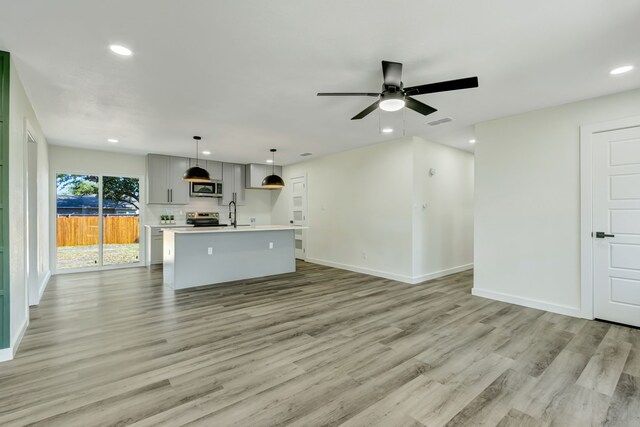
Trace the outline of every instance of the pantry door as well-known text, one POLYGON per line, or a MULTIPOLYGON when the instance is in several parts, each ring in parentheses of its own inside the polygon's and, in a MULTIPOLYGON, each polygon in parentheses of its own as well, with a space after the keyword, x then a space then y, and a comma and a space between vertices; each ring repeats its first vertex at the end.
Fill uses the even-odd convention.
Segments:
MULTIPOLYGON (((291 189, 291 199, 290 203, 291 209, 291 216, 290 223, 297 226, 307 226, 307 189, 306 176, 290 178, 289 185, 291 189)), ((295 235, 295 257, 302 260, 306 259, 306 229, 298 229, 294 231, 295 235)))

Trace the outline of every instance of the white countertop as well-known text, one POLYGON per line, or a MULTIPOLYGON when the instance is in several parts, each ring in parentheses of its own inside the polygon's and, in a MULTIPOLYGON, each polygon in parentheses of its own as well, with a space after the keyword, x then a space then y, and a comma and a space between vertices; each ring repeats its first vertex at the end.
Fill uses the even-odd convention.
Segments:
POLYGON ((221 233, 248 232, 271 231, 291 230, 308 228, 307 227, 297 226, 275 225, 256 226, 254 227, 246 226, 239 226, 235 228, 231 226, 221 227, 207 227, 175 228, 169 229, 166 231, 181 234, 200 233, 221 233))
POLYGON ((189 224, 146 224, 145 227, 156 228, 173 228, 180 227, 182 228, 193 227, 193 225, 189 224))

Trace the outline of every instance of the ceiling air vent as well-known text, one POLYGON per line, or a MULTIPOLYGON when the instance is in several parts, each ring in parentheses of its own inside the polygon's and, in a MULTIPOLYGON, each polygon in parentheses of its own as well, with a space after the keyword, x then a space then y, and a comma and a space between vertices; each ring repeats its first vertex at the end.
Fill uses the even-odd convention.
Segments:
POLYGON ((444 118, 429 122, 427 124, 431 126, 435 126, 450 122, 453 120, 451 117, 447 117, 445 118, 444 118))

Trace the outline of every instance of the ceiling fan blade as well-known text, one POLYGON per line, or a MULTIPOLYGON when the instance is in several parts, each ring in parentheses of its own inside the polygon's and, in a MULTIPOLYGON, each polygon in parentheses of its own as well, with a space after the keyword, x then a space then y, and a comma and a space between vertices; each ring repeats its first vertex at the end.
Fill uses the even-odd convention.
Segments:
POLYGON ((393 62, 387 61, 382 61, 382 65, 384 81, 384 86, 394 86, 399 88, 401 86, 402 72, 402 63, 393 62))
POLYGON ((378 107, 379 101, 376 101, 368 107, 358 114, 351 119, 352 120, 357 120, 361 119, 365 117, 372 112, 378 107))
POLYGON ((425 116, 437 111, 438 110, 417 100, 407 96, 405 97, 406 107, 415 111, 425 116))
POLYGON ((376 97, 381 95, 378 93, 317 93, 317 96, 365 96, 376 97))
POLYGON ((467 78, 459 79, 428 84, 406 88, 404 91, 406 95, 419 95, 440 92, 457 90, 478 87, 478 77, 469 77, 467 78))

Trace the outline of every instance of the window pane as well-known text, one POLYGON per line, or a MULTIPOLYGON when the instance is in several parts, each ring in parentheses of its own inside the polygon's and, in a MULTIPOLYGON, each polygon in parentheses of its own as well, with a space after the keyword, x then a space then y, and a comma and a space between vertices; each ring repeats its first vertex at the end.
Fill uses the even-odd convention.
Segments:
POLYGON ((99 180, 97 176, 87 175, 57 174, 56 179, 56 200, 57 270, 96 266, 99 262, 98 240, 99 236, 98 229, 98 184, 99 180))
POLYGON ((139 238, 140 234, 139 227, 139 178, 103 176, 103 265, 114 265, 135 263, 139 262, 140 249, 139 238))

